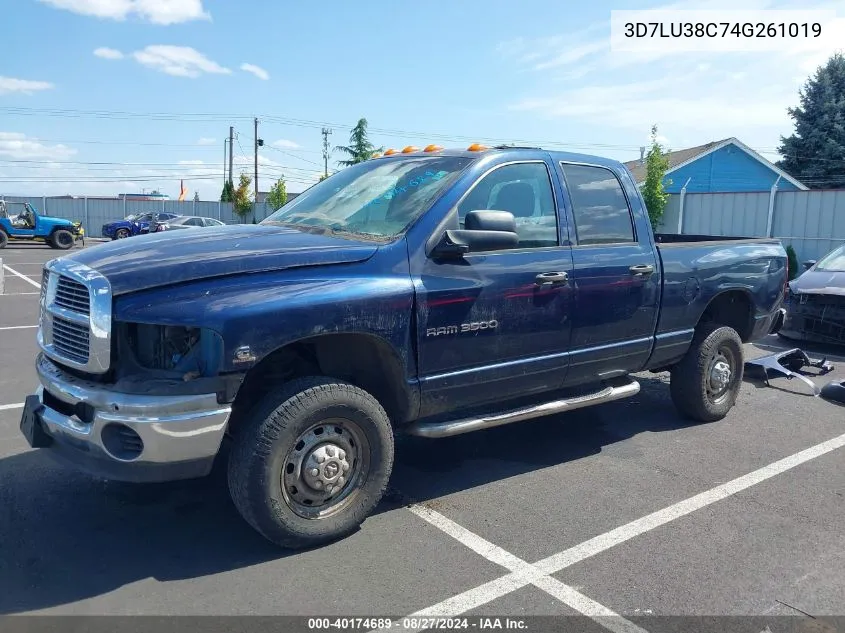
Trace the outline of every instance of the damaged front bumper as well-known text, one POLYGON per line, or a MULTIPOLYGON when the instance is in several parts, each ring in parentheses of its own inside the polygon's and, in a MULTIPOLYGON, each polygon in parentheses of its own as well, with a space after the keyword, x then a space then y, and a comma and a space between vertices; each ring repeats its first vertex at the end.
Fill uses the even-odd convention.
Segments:
POLYGON ((119 393, 68 374, 42 354, 37 358, 36 367, 41 386, 27 400, 21 422, 21 430, 33 448, 44 448, 46 453, 93 475, 109 479, 137 482, 158 482, 200 477, 209 474, 225 433, 231 410, 230 406, 218 404, 217 394, 157 396, 119 393))
POLYGON ((845 296, 828 294, 812 293, 791 293, 786 303, 786 318, 779 334, 785 338, 826 344, 845 345, 845 296))

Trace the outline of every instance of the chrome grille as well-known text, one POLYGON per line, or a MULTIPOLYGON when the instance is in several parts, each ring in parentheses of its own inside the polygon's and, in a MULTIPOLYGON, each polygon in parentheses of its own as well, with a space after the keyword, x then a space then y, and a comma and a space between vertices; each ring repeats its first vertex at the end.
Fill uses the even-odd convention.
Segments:
POLYGON ((54 302, 58 306, 86 316, 90 314, 90 302, 88 289, 83 284, 64 276, 60 276, 58 280, 54 302))
POLYGON ((42 288, 40 325, 37 337, 39 345, 46 356, 65 367, 93 375, 105 375, 111 366, 111 337, 112 295, 110 285, 104 276, 89 267, 74 261, 71 257, 63 257, 48 261, 42 279, 42 288))
POLYGON ((84 364, 88 362, 90 341, 88 327, 59 317, 54 316, 52 332, 53 346, 57 352, 73 361, 84 364))

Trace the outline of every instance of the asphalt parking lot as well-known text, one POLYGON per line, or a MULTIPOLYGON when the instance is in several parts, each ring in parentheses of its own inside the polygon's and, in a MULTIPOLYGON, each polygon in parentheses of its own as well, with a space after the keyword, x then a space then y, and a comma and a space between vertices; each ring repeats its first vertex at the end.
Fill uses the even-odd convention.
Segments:
MULTIPOLYGON (((666 375, 641 375, 643 389, 634 399, 444 440, 406 439, 399 443, 391 490, 376 513, 349 539, 312 551, 291 553, 275 549, 243 523, 228 498, 222 468, 205 480, 146 486, 99 481, 53 464, 47 457, 28 448, 17 430, 22 401, 37 385, 33 366, 41 265, 58 253, 45 247, 14 245, 0 252, 5 268, 5 292, 0 298, 0 508, 0 614, 158 614, 404 616, 409 614, 518 616, 555 615, 622 616, 601 621, 612 630, 649 630, 649 616, 785 615, 821 622, 845 614, 845 408, 811 396, 800 381, 775 380, 769 388, 748 378, 736 407, 723 422, 692 426, 676 414, 669 398, 666 375)), ((749 358, 784 346, 772 336, 761 344, 746 346, 749 358)), ((845 378, 845 357, 827 354, 837 369, 816 382, 845 378)), ((807 347, 813 357, 825 351, 807 347)))

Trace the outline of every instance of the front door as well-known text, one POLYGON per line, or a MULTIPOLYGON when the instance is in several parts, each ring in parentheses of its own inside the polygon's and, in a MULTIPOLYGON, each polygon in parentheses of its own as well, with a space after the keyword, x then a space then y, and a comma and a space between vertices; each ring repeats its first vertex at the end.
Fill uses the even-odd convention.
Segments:
POLYGON ((425 259, 421 269, 413 275, 417 294, 418 344, 423 416, 561 387, 566 376, 573 303, 572 285, 562 280, 572 275, 571 248, 562 245, 557 199, 546 161, 536 160, 497 166, 478 181, 458 205, 458 220, 461 226, 468 211, 491 209, 509 211, 515 215, 520 242, 516 249, 466 254, 461 260, 443 262, 425 259))

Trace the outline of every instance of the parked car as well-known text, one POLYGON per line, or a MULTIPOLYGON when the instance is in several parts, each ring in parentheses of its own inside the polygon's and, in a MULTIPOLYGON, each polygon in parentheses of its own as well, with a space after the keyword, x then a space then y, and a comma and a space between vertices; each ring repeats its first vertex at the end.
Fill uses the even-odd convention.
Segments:
POLYGON ((817 262, 807 262, 808 269, 790 283, 786 300, 786 319, 780 334, 783 338, 830 344, 845 345, 845 244, 830 252, 817 262))
POLYGON ((204 227, 225 226, 225 223, 213 218, 197 216, 181 216, 173 219, 158 220, 156 230, 158 231, 180 229, 189 228, 204 227))
POLYGON ((9 241, 33 241, 45 243, 52 248, 63 250, 71 249, 77 241, 82 240, 84 245, 84 230, 80 222, 75 222, 61 218, 49 217, 41 214, 29 203, 17 203, 0 200, 0 249, 5 248, 9 241), (17 206, 17 213, 12 213, 17 206))
POLYGON ((122 220, 104 224, 101 231, 103 236, 116 240, 148 233, 150 224, 155 216, 162 220, 168 221, 180 217, 178 214, 168 213, 151 213, 131 214, 122 220))
POLYGON ((671 398, 680 414, 700 423, 722 419, 735 404, 743 376, 743 342, 758 340, 781 326, 788 258, 780 240, 653 234, 642 197, 629 171, 617 160, 527 148, 471 148, 465 150, 410 151, 367 160, 329 176, 257 225, 234 225, 224 232, 166 231, 134 244, 113 242, 47 263, 48 288, 37 336, 42 349, 35 363, 41 387, 25 400, 20 427, 29 444, 107 478, 135 481, 163 481, 208 475, 225 440, 230 495, 243 518, 268 540, 288 548, 309 547, 351 534, 380 501, 392 471, 395 433, 437 439, 637 395, 641 386, 631 373, 669 370, 671 398), (78 307, 65 302, 62 288, 74 288, 94 303, 78 307))

